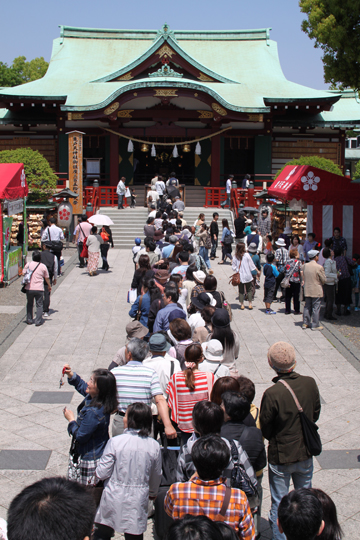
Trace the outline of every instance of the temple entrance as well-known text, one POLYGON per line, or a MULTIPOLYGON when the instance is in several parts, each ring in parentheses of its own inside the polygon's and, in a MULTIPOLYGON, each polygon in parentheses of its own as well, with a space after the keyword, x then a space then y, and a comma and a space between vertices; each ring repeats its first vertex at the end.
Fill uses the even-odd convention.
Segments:
POLYGON ((236 175, 253 174, 254 172, 254 138, 252 137, 241 136, 237 137, 231 136, 233 137, 225 137, 224 142, 224 155, 225 175, 232 174, 236 175))
POLYGON ((151 151, 152 141, 147 144, 134 143, 133 163, 134 167, 134 184, 145 184, 150 183, 151 179, 159 172, 166 180, 171 172, 175 172, 178 179, 181 184, 190 185, 194 185, 195 171, 195 145, 188 145, 184 148, 180 141, 175 141, 173 146, 156 146, 156 156, 151 156, 151 151), (178 151, 178 157, 174 158, 172 154, 176 143, 178 151))

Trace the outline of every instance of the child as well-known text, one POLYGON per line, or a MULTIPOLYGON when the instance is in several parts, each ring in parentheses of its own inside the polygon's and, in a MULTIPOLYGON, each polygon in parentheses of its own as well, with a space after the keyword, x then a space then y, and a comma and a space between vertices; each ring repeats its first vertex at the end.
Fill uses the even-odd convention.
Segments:
POLYGON ((270 253, 272 253, 273 248, 272 245, 272 235, 268 234, 267 236, 266 234, 266 244, 264 250, 264 254, 266 255, 270 253))
POLYGON ((275 257, 273 253, 268 253, 266 256, 267 264, 266 262, 263 268, 263 272, 265 277, 264 286, 264 301, 266 309, 266 314, 273 315, 277 313, 271 309, 271 304, 274 300, 276 283, 276 278, 279 274, 278 270, 273 262, 275 257))
POLYGON ((359 310, 360 312, 359 301, 359 289, 360 267, 360 255, 358 254, 354 254, 352 258, 356 262, 358 266, 357 267, 353 269, 353 276, 351 277, 352 285, 354 289, 355 305, 354 311, 358 312, 359 310))
POLYGON ((138 252, 140 251, 141 247, 141 238, 137 237, 136 239, 135 237, 135 245, 132 249, 133 257, 133 261, 135 265, 135 258, 138 252))
POLYGON ((135 208, 136 204, 136 199, 137 195, 135 193, 135 189, 131 189, 131 199, 130 208, 135 208))

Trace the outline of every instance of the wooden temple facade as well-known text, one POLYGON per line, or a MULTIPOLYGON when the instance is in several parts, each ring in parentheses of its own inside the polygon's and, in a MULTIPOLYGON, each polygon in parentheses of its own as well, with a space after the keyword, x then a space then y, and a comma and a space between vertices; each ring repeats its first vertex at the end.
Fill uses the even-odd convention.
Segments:
POLYGON ((69 169, 68 156, 68 133, 75 130, 83 133, 83 150, 85 179, 99 178, 102 185, 116 185, 120 175, 135 184, 145 184, 158 172, 167 175, 174 171, 181 182, 187 185, 221 186, 229 173, 239 179, 247 173, 259 179, 269 179, 287 160, 305 155, 321 155, 344 167, 345 129, 360 127, 360 106, 356 96, 351 92, 340 93, 316 90, 288 81, 281 70, 276 43, 270 39, 269 29, 234 31, 173 31, 165 24, 160 31, 108 30, 61 27, 60 37, 54 40, 49 68, 44 78, 17 87, 0 89, 0 150, 27 147, 39 150, 49 161, 55 171, 67 174, 69 169), (172 153, 176 144, 178 158, 172 153))

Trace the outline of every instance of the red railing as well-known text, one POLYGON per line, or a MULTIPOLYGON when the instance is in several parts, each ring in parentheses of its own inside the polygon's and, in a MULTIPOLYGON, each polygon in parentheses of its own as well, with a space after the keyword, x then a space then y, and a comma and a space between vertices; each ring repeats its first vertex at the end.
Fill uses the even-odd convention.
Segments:
POLYGON ((220 207, 220 204, 226 200, 226 191, 224 187, 204 187, 205 191, 205 203, 204 207, 206 208, 211 207, 220 207))

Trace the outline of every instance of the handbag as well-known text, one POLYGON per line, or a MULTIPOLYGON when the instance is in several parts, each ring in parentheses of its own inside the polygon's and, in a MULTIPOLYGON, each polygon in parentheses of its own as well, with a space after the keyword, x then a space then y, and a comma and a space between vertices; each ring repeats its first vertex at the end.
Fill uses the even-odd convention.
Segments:
POLYGON ((134 317, 133 321, 140 321, 141 315, 141 308, 143 296, 142 294, 140 297, 138 309, 136 313, 135 318, 134 317))
POLYGON ((96 484, 96 475, 94 475, 88 480, 88 484, 86 486, 86 490, 92 495, 96 505, 97 508, 100 504, 101 499, 104 488, 104 482, 100 479, 96 484))
POLYGON ((88 238, 89 237, 85 237, 83 241, 83 247, 80 256, 82 258, 88 258, 88 248, 86 243, 88 238))
POLYGON ((296 262, 293 267, 292 271, 288 274, 290 275, 285 276, 281 282, 280 285, 282 288, 289 288, 290 286, 290 279, 292 276, 294 272, 297 265, 297 262, 296 262))
POLYGON ((241 282, 240 278, 240 274, 241 262, 242 262, 240 259, 240 263, 239 267, 238 272, 237 272, 230 277, 229 282, 232 286, 239 286, 241 282))
POLYGON ((130 288, 127 294, 127 303, 134 304, 136 300, 137 296, 137 289, 135 288, 130 288))
POLYGON ((232 310, 230 304, 226 301, 225 296, 223 292, 220 292, 220 295, 222 304, 222 308, 227 310, 227 313, 228 311, 230 321, 232 321, 232 310))
POLYGON ((231 233, 227 234, 224 238, 223 243, 225 245, 231 245, 233 241, 233 238, 231 233))
POLYGON ((30 285, 32 276, 40 264, 40 262, 39 262, 32 272, 28 267, 22 281, 22 285, 21 292, 25 294, 28 289, 26 289, 26 285, 30 285))
POLYGON ((313 456, 317 456, 321 453, 322 449, 322 445, 319 433, 318 432, 318 426, 306 416, 294 392, 288 383, 287 383, 281 378, 279 382, 283 384, 288 390, 291 394, 297 407, 300 418, 304 440, 306 446, 309 452, 313 456))

